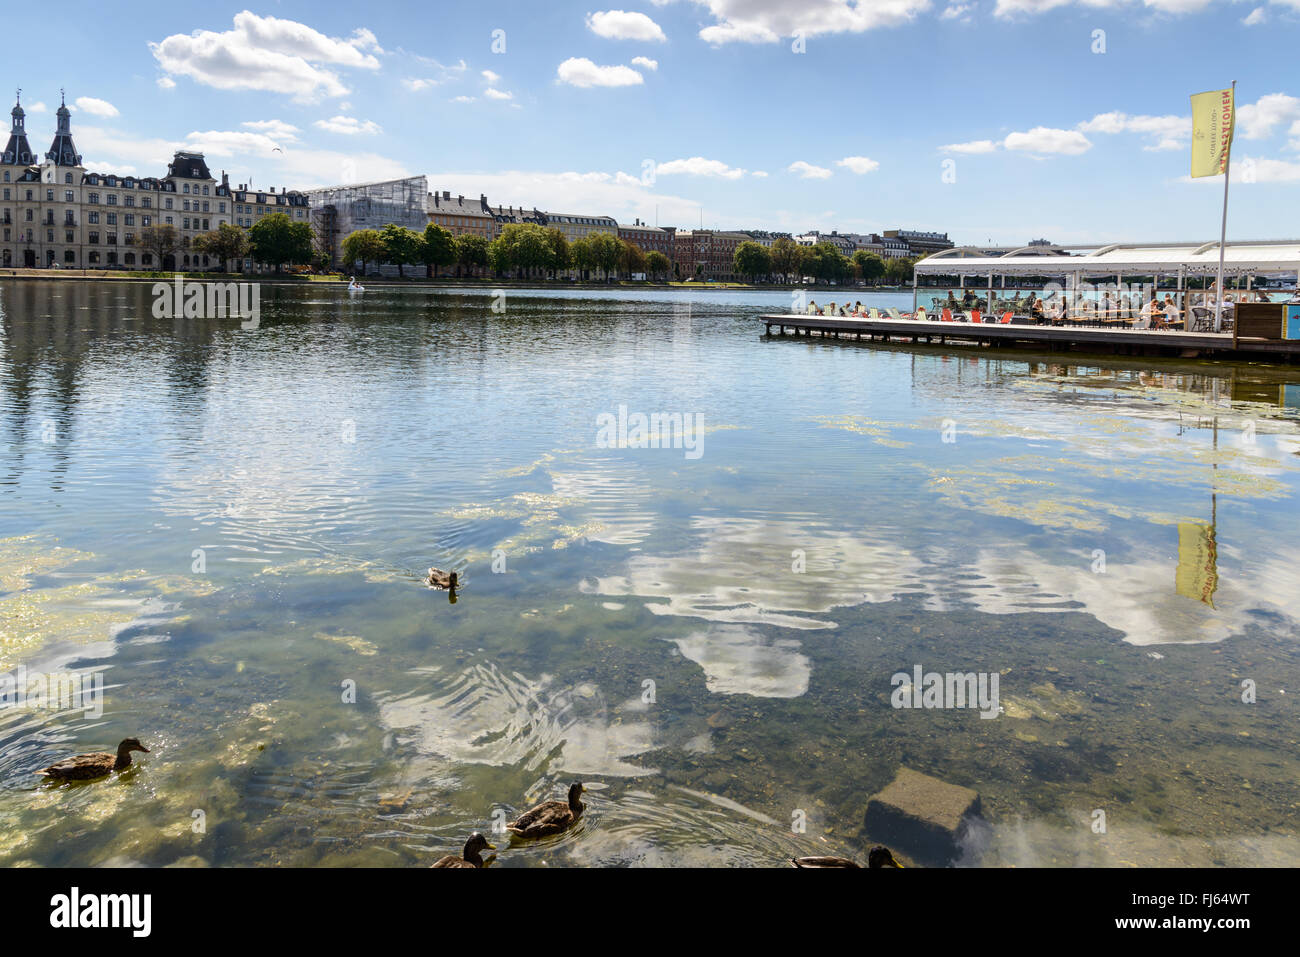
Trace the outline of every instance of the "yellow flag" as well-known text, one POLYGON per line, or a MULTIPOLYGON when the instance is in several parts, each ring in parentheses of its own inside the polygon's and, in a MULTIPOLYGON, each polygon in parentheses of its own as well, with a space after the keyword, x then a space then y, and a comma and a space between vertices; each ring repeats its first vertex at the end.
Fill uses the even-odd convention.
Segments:
POLYGON ((1213 598, 1218 586, 1217 557, 1217 546, 1214 526, 1194 523, 1180 523, 1178 527, 1179 535, 1179 562, 1176 573, 1176 593, 1214 607, 1213 598))
POLYGON ((1235 128, 1235 112, 1234 91, 1230 88, 1191 96, 1193 127, 1191 174, 1192 178, 1219 175, 1227 172, 1230 150, 1235 128))

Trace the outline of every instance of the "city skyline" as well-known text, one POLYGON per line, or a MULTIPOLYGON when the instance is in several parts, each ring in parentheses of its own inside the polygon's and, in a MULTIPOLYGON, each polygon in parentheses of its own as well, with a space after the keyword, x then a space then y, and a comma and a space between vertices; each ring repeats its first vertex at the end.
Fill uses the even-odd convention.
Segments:
MULTIPOLYGON (((681 227, 877 232, 896 227, 946 231, 961 244, 1017 244, 1044 235, 1057 242, 1200 239, 1217 233, 1218 179, 1189 179, 1190 94, 1239 80, 1230 238, 1279 238, 1294 234, 1284 214, 1300 189, 1300 97, 1285 67, 1288 48, 1300 34, 1300 0, 1247 3, 1224 0, 995 0, 967 3, 898 0, 859 6, 832 0, 804 4, 798 16, 742 0, 656 1, 610 9, 449 4, 432 14, 401 4, 354 13, 321 12, 293 2, 252 13, 239 4, 108 21, 97 36, 75 35, 55 77, 28 48, 10 60, 34 149, 43 154, 63 86, 79 147, 90 170, 155 177, 177 149, 197 149, 233 179, 294 190, 424 173, 433 187, 500 203, 576 211, 681 227), (118 46, 121 71, 110 75, 90 68, 106 42, 118 46)), ((36 29, 40 13, 24 7, 15 24, 36 29)))

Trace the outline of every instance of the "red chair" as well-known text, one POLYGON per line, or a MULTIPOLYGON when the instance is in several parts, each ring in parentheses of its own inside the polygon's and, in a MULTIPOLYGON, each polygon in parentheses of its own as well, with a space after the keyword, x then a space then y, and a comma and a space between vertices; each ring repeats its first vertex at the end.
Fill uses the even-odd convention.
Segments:
POLYGON ((977 309, 972 309, 970 313, 970 317, 969 321, 973 323, 980 323, 983 321, 981 312, 977 309))
POLYGON ((950 308, 944 307, 941 313, 940 321, 947 322, 955 322, 950 308))
POLYGON ((1001 324, 1008 324, 1012 323, 1013 319, 1013 312, 1009 311, 1004 314, 1004 315, 1000 321, 1001 324))

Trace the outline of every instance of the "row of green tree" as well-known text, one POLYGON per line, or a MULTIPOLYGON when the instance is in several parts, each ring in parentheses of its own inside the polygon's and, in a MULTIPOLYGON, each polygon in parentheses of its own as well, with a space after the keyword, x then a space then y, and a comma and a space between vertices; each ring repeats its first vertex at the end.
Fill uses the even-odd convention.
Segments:
POLYGON ((223 267, 232 261, 240 263, 250 257, 258 263, 275 266, 278 273, 284 265, 318 263, 322 257, 314 242, 314 235, 309 223, 294 221, 281 212, 264 217, 247 229, 223 223, 215 230, 196 236, 189 247, 172 224, 152 225, 141 230, 136 244, 156 257, 160 266, 170 257, 179 252, 190 250, 210 257, 223 267))
POLYGON ((607 280, 616 275, 644 273, 653 277, 666 276, 672 267, 668 257, 658 251, 646 252, 608 232, 594 233, 570 242, 559 229, 526 223, 505 225, 494 240, 471 234, 454 235, 438 224, 429 224, 422 233, 392 224, 379 229, 356 230, 343 240, 342 257, 346 263, 360 263, 364 272, 368 264, 384 263, 397 266, 401 276, 406 266, 423 264, 435 276, 448 267, 456 266, 472 275, 489 268, 495 275, 521 278, 554 277, 569 270, 602 275, 607 280))
POLYGON ((826 240, 811 246, 802 246, 787 237, 778 238, 769 248, 751 240, 740 243, 734 255, 735 272, 756 282, 763 280, 798 281, 807 275, 817 280, 841 282, 851 279, 860 279, 871 285, 881 284, 902 285, 911 283, 916 258, 884 258, 870 250, 857 249, 850 259, 837 246, 826 240))

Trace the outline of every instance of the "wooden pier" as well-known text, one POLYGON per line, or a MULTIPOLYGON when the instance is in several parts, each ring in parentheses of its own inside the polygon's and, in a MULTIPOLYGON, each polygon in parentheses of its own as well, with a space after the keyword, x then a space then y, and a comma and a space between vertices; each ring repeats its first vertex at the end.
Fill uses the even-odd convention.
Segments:
POLYGON ((1300 340, 1240 337, 1234 346, 1233 334, 1046 324, 948 322, 931 320, 846 318, 792 314, 759 315, 768 336, 814 336, 839 339, 899 341, 923 344, 993 346, 1007 348, 1029 348, 1044 351, 1073 351, 1119 355, 1141 355, 1263 359, 1267 361, 1292 362, 1300 357, 1300 340))

